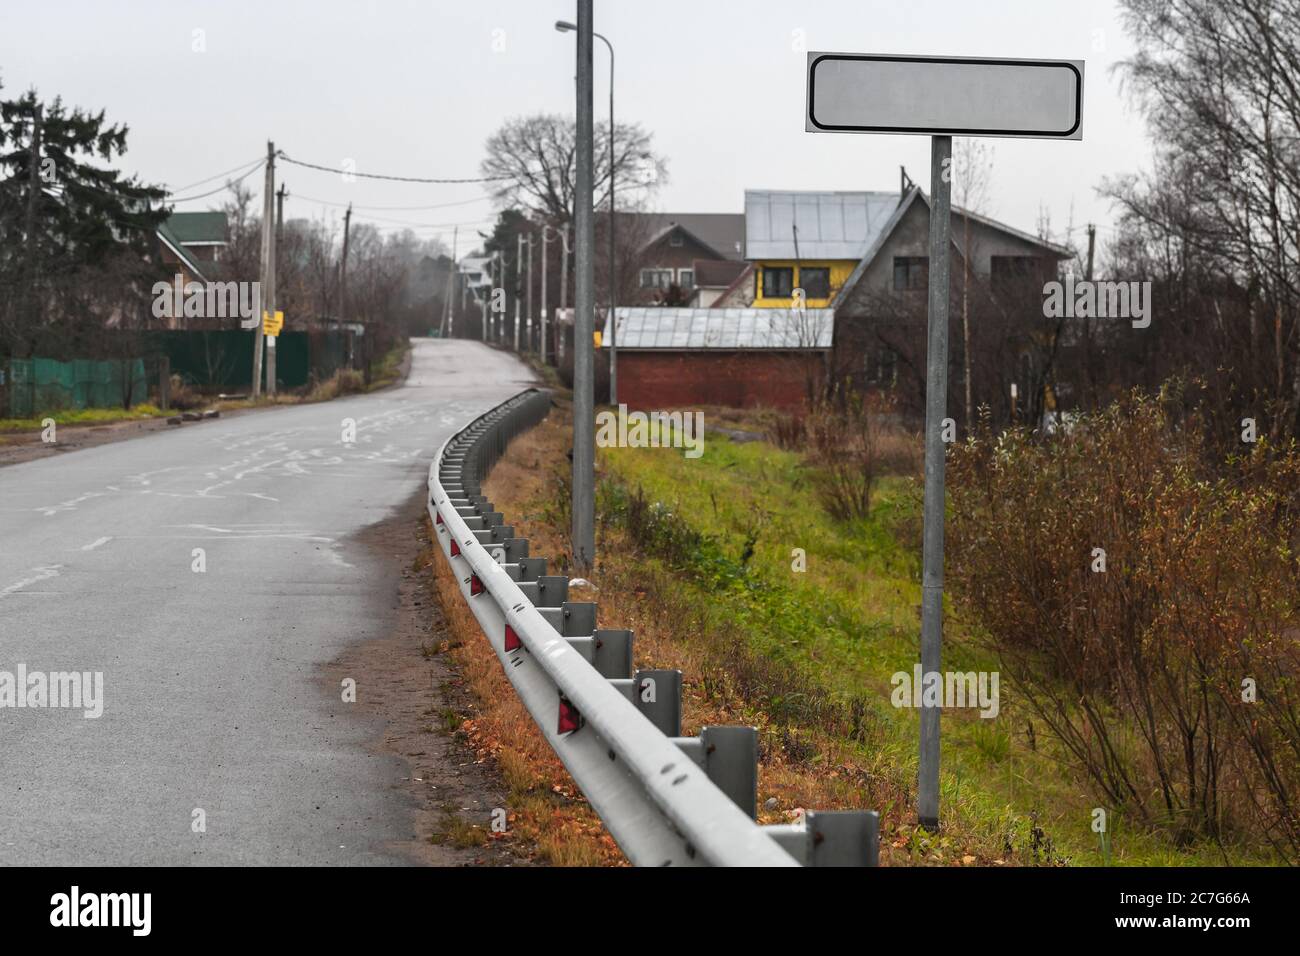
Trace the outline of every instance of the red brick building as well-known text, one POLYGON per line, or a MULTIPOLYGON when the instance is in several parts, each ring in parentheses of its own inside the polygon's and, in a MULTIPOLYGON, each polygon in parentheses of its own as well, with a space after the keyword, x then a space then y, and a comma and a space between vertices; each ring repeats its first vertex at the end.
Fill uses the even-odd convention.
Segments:
MULTIPOLYGON (((656 410, 710 405, 795 409, 805 402, 822 382, 833 338, 832 310, 645 308, 618 308, 618 372, 620 401, 635 410, 656 410)), ((608 344, 610 331, 607 320, 601 341, 608 344)))

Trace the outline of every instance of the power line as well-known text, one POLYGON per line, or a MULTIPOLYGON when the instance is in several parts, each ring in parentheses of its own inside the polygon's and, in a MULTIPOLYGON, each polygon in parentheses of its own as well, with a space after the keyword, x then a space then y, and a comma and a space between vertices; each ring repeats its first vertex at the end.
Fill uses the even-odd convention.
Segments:
POLYGON ((436 178, 414 177, 366 173, 340 169, 293 159, 281 151, 277 155, 286 162, 300 166, 334 174, 379 180, 435 184, 462 184, 495 182, 504 180, 510 177, 446 178, 436 178))
POLYGON ((465 226, 483 225, 496 222, 495 218, 489 218, 469 221, 438 223, 426 223, 382 217, 357 217, 366 221, 396 224, 424 228, 451 228, 465 226))
POLYGON ((169 200, 170 203, 179 203, 191 201, 204 198, 226 190, 232 186, 241 182, 250 175, 265 165, 266 161, 262 160, 236 179, 228 182, 217 188, 207 192, 193 196, 178 198, 169 200))
MULTIPOLYGON (((384 211, 419 211, 432 210, 467 205, 480 202, 490 201, 493 197, 485 195, 471 199, 430 205, 408 206, 369 206, 353 205, 353 209, 384 211)), ((328 206, 344 208, 348 203, 323 200, 298 194, 289 197, 328 206)))
POLYGON ((255 164, 259 165, 266 160, 259 157, 251 161, 239 164, 235 167, 202 180, 184 186, 169 190, 167 194, 172 195, 203 185, 214 180, 244 169, 255 164))

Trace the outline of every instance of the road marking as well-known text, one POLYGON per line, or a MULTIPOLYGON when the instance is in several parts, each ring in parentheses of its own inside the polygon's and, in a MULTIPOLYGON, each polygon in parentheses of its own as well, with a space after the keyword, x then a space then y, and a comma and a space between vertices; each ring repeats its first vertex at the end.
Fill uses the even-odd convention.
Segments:
POLYGON ((89 552, 112 540, 112 538, 107 536, 100 538, 88 545, 82 547, 81 551, 89 552))
POLYGON ((35 568, 36 575, 21 580, 0 590, 0 597, 15 593, 32 584, 58 576, 63 565, 55 565, 35 568))

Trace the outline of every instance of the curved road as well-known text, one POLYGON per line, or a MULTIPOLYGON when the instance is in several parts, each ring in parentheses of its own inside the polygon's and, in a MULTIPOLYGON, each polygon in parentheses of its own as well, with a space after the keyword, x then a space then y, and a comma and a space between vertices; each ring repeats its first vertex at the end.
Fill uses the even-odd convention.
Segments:
POLYGON ((530 371, 510 356, 469 341, 419 340, 405 385, 370 395, 238 415, 0 469, 0 864, 366 864, 406 862, 384 844, 410 837, 410 808, 401 795, 399 763, 366 750, 374 728, 321 686, 318 669, 351 643, 377 637, 378 564, 347 540, 422 489, 434 450, 462 422, 530 384, 530 371), (4 706, 5 672, 16 674, 20 663, 29 672, 103 672, 102 716, 87 719, 82 710, 4 706), (341 441, 345 417, 356 422, 355 443, 341 441), (202 549, 206 570, 196 571, 195 549, 202 549), (207 831, 193 832, 200 809, 207 831))

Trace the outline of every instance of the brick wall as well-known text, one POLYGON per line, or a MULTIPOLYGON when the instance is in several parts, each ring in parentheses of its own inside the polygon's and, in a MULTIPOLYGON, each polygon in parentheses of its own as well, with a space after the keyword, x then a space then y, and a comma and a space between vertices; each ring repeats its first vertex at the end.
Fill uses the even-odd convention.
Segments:
POLYGON ((619 399, 633 410, 651 410, 703 405, 796 408, 806 400, 809 370, 819 379, 823 363, 822 355, 799 355, 787 352, 747 351, 620 351, 618 358, 619 399))

